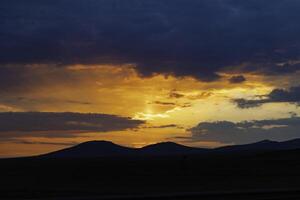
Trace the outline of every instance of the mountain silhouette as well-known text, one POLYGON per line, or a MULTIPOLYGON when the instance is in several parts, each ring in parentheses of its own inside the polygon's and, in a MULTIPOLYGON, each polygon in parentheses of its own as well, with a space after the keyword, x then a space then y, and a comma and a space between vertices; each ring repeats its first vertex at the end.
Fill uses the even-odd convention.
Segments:
POLYGON ((204 153, 210 151, 207 149, 197 148, 189 147, 179 144, 172 142, 161 142, 163 143, 159 143, 146 146, 138 150, 142 154, 159 155, 180 154, 187 154, 204 153))
POLYGON ((236 145, 221 147, 215 149, 215 151, 222 152, 242 152, 249 151, 247 152, 256 151, 268 151, 285 150, 296 149, 300 149, 300 139, 293 139, 295 140, 283 141, 285 142, 280 142, 269 140, 264 140, 259 142, 248 144, 240 145, 236 145))
POLYGON ((133 153, 136 151, 135 149, 121 146, 108 141, 89 141, 77 145, 73 147, 68 148, 57 151, 48 154, 42 155, 45 157, 59 157, 57 158, 64 157, 92 157, 111 156, 115 156, 128 155, 133 153))
POLYGON ((68 157, 72 158, 81 157, 92 157, 115 156, 126 156, 161 155, 183 155, 198 154, 221 153, 234 153, 257 152, 275 151, 282 150, 287 150, 300 149, 300 139, 290 140, 291 141, 278 142, 269 140, 265 140, 258 142, 249 144, 241 145, 236 145, 221 147, 213 149, 198 148, 186 146, 172 142, 165 142, 154 144, 149 145, 141 148, 131 148, 118 145, 111 142, 105 141, 91 141, 82 143, 72 147, 53 152, 47 154, 41 155, 42 157, 59 158, 64 158, 68 157))

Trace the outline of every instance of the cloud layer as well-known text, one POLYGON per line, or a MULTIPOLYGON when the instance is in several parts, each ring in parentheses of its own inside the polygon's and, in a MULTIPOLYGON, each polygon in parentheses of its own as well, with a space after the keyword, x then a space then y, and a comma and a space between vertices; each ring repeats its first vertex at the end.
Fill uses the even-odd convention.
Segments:
MULTIPOLYGON (((272 2, 257 0, 242 1, 238 0, 192 0, 188 1, 174 0, 151 1, 145 0, 88 0, 83 2, 79 0, 33 0, 27 1, 5 0, 0 2, 0 27, 0 62, 1 66, 16 64, 22 65, 31 64, 52 64, 58 66, 73 64, 131 64, 143 76, 150 76, 157 73, 164 74, 171 74, 179 77, 186 76, 191 76, 204 81, 211 81, 216 80, 220 77, 218 72, 232 72, 246 73, 250 72, 268 75, 291 73, 299 70, 300 34, 299 20, 300 16, 300 1, 292 1, 273 0, 272 2)), ((1 84, 13 84, 15 78, 4 78, 13 74, 19 82, 25 79, 21 72, 17 73, 6 69, 0 76, 1 84)))
POLYGON ((232 76, 229 80, 230 83, 235 84, 242 83, 246 81, 246 78, 244 76, 240 75, 238 76, 232 76))
POLYGON ((128 118, 114 115, 102 114, 94 114, 72 113, 31 112, 30 112, 5 112, 0 114, 0 138, 12 138, 28 136, 35 137, 73 137, 77 134, 91 132, 98 132, 121 131, 128 129, 133 129, 144 123, 143 121, 139 120, 135 120, 128 118))
POLYGON ((292 87, 288 90, 284 89, 275 89, 273 90, 268 94, 262 97, 261 98, 261 99, 252 100, 246 99, 235 99, 234 101, 240 109, 241 108, 249 108, 261 106, 262 104, 269 103, 290 103, 299 104, 300 102, 300 86, 296 86, 298 87, 292 87))
POLYGON ((299 128, 300 130, 300 117, 292 117, 288 118, 269 120, 260 120, 248 121, 240 122, 236 123, 228 121, 206 122, 199 123, 198 125, 190 129, 192 135, 191 139, 195 140, 206 141, 216 141, 224 143, 242 144, 255 142, 268 139, 279 141, 282 141, 300 137, 299 128))

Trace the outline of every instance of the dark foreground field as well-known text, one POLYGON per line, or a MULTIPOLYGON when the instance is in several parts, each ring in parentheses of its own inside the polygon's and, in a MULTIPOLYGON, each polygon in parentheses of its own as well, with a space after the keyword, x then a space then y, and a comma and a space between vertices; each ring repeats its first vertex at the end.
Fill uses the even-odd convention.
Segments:
POLYGON ((32 158, 4 159, 0 160, 1 184, 0 199, 102 199, 136 198, 138 199, 158 199, 164 197, 163 199, 267 199, 300 199, 300 150, 295 150, 264 153, 253 153, 249 155, 238 154, 216 155, 166 156, 133 156, 93 158, 32 158))

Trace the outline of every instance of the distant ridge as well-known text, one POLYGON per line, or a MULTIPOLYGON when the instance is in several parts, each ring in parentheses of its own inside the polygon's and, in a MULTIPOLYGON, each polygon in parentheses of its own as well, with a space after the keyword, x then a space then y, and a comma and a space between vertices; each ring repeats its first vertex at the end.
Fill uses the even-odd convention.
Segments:
POLYGON ((39 157, 56 158, 82 158, 112 156, 132 156, 155 155, 188 155, 195 154, 228 153, 236 153, 257 152, 261 152, 283 150, 287 150, 300 149, 300 139, 288 140, 290 141, 278 142, 269 140, 265 140, 258 142, 249 144, 241 145, 236 145, 221 147, 213 149, 195 148, 186 146, 172 142, 165 142, 154 144, 149 145, 141 148, 131 148, 118 145, 108 141, 91 141, 82 143, 75 146, 57 151, 42 155, 39 157))
POLYGON ((145 154, 154 154, 158 155, 171 154, 187 154, 204 153, 209 151, 208 149, 200 148, 195 148, 186 146, 172 142, 163 142, 161 143, 160 143, 149 145, 139 149, 140 153, 145 154))
POLYGON ((115 144, 109 141, 88 141, 69 148, 64 149, 47 154, 41 156, 46 157, 92 157, 111 156, 115 156, 128 155, 134 153, 136 150, 132 148, 125 147, 118 145, 115 144))
POLYGON ((293 139, 295 140, 283 141, 285 142, 280 142, 269 140, 264 140, 259 142, 248 144, 240 145, 236 145, 221 147, 215 149, 215 151, 222 152, 236 152, 255 151, 268 151, 285 150, 296 149, 300 149, 300 139, 293 139))

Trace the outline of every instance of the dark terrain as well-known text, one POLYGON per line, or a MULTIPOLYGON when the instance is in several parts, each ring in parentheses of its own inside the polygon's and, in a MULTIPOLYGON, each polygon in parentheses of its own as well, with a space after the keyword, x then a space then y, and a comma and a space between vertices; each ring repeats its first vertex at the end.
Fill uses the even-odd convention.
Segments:
POLYGON ((134 199, 161 199, 208 199, 300 199, 300 139, 281 143, 269 141, 264 141, 254 144, 219 148, 211 150, 190 148, 172 143, 164 143, 153 145, 140 149, 132 149, 114 145, 108 142, 89 142, 64 150, 40 156, 35 157, 8 159, 0 159, 1 178, 0 199, 134 199))

